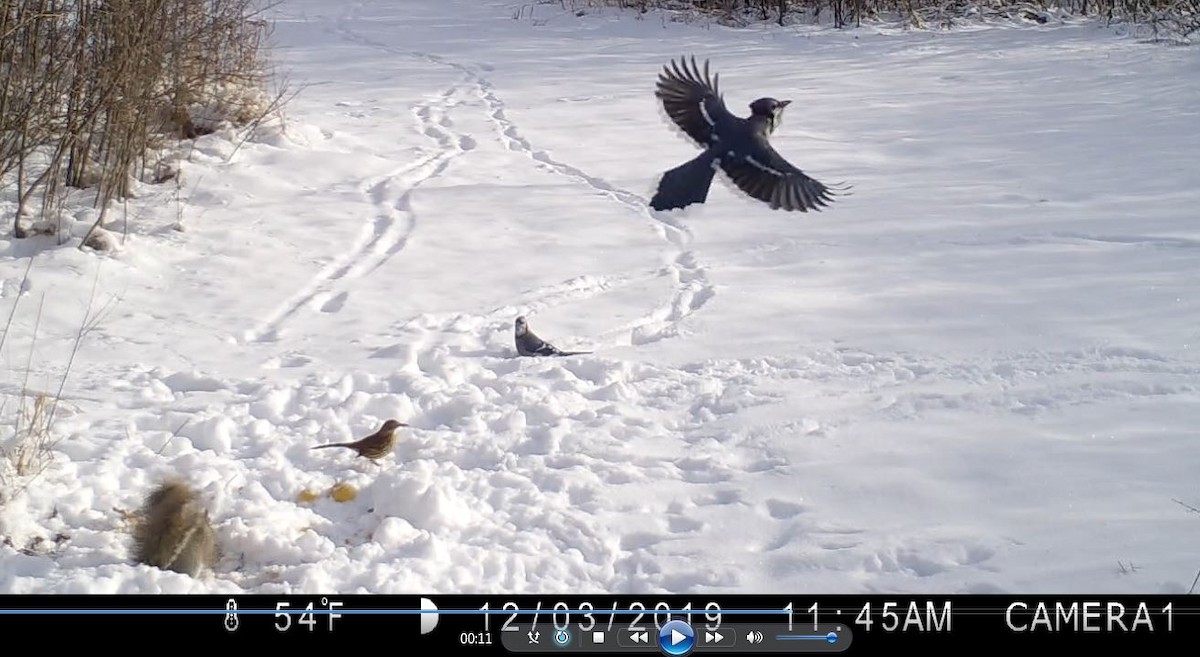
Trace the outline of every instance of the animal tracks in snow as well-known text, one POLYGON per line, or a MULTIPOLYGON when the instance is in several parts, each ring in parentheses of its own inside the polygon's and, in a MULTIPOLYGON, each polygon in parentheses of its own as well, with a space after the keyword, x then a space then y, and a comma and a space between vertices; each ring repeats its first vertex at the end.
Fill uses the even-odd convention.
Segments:
POLYGON ((501 140, 509 150, 525 154, 541 167, 585 185, 627 207, 634 212, 648 219, 657 227, 659 235, 677 251, 673 261, 663 269, 662 274, 671 278, 674 284, 672 296, 660 304, 645 316, 618 331, 629 331, 629 343, 644 344, 675 335, 679 324, 687 317, 701 308, 715 293, 715 289, 709 281, 706 268, 700 264, 694 251, 686 249, 694 239, 691 231, 684 225, 652 211, 643 197, 615 186, 578 168, 555 159, 543 150, 536 149, 528 139, 522 136, 516 125, 509 119, 504 102, 497 96, 490 81, 478 74, 468 73, 474 76, 478 93, 489 109, 488 114, 494 124, 501 140))
POLYGON ((258 326, 242 337, 248 342, 277 339, 279 329, 294 316, 307 307, 331 314, 340 311, 348 299, 349 291, 336 288, 371 274, 404 249, 417 225, 418 219, 411 202, 413 193, 424 183, 442 173, 454 158, 476 147, 476 142, 468 135, 456 133, 448 111, 457 103, 458 86, 453 86, 417 105, 412 111, 417 131, 434 141, 435 147, 417 159, 379 177, 367 179, 359 187, 375 208, 375 213, 364 224, 359 237, 353 245, 309 280, 302 288, 258 326))
MULTIPOLYGON (((672 280, 672 294, 638 319, 600 335, 601 342, 638 345, 650 343, 678 335, 681 322, 705 305, 715 294, 715 288, 709 280, 707 268, 702 265, 694 251, 689 249, 694 237, 687 226, 665 215, 651 210, 646 199, 637 194, 620 188, 581 169, 556 159, 526 138, 509 116, 505 102, 498 96, 490 79, 482 73, 494 70, 488 65, 469 66, 432 53, 398 48, 372 39, 351 29, 347 23, 364 8, 361 2, 349 8, 335 23, 334 31, 347 40, 391 53, 422 60, 458 71, 476 96, 484 102, 488 118, 494 125, 499 140, 508 150, 528 156, 539 168, 570 179, 609 198, 650 222, 673 252, 668 263, 655 274, 672 280)), ((443 151, 452 147, 461 153, 477 146, 474 138, 467 135, 454 135, 448 131, 450 124, 432 114, 433 108, 425 107, 420 118, 425 134, 438 142, 443 151)), ((398 205, 407 204, 407 196, 401 196, 398 205)), ((409 193, 420 183, 409 187, 409 193)))

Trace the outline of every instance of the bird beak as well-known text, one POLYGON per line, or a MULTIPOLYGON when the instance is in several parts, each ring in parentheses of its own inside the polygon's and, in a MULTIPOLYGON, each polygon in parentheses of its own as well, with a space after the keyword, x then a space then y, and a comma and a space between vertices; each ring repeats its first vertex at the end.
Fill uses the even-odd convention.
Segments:
POLYGON ((781 100, 778 105, 781 110, 787 107, 792 101, 790 100, 781 100))

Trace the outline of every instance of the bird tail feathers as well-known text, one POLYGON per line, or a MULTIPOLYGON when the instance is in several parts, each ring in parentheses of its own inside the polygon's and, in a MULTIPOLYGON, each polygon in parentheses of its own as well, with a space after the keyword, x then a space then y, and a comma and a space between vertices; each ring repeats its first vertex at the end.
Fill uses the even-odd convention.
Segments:
POLYGON ((704 153, 690 161, 665 172, 661 178, 656 192, 649 203, 654 210, 666 210, 682 208, 692 204, 704 203, 715 174, 714 159, 710 154, 704 153))

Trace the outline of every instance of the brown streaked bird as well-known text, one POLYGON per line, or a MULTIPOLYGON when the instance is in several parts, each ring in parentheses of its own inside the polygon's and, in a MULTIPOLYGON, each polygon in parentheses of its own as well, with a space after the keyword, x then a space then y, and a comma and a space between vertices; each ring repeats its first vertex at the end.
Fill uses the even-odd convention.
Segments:
POLYGON ((386 456, 391 452, 395 442, 395 433, 398 428, 410 426, 394 419, 390 419, 384 423, 382 427, 374 433, 357 441, 346 443, 336 443, 317 446, 312 449, 320 449, 334 447, 343 447, 355 450, 359 455, 375 461, 386 456))

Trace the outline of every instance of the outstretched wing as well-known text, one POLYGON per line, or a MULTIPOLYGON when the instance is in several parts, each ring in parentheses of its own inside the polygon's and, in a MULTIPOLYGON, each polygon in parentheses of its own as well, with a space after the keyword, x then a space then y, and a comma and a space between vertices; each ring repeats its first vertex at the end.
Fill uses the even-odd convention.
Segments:
POLYGON ((655 95, 661 99, 666 112, 673 122, 690 137, 701 145, 707 147, 713 142, 713 127, 734 118, 726 107, 718 90, 718 75, 709 76, 709 66, 706 60, 703 72, 699 69, 693 56, 690 63, 682 57, 679 63, 672 61, 660 74, 655 95))
POLYGON ((764 141, 752 154, 722 157, 719 165, 736 186, 751 197, 769 204, 772 209, 805 212, 809 210, 817 210, 833 201, 834 192, 831 188, 809 176, 785 160, 777 151, 764 141))

